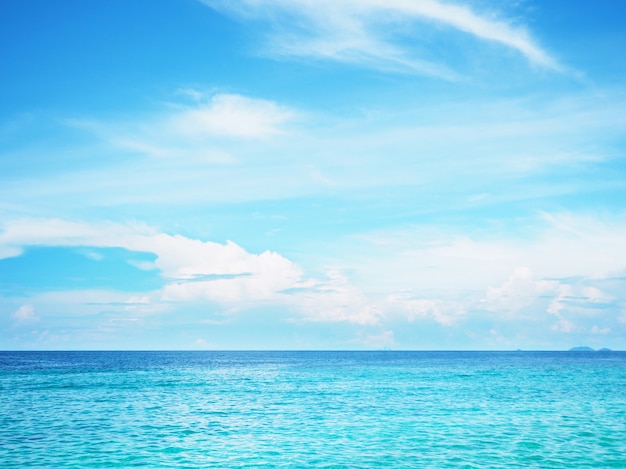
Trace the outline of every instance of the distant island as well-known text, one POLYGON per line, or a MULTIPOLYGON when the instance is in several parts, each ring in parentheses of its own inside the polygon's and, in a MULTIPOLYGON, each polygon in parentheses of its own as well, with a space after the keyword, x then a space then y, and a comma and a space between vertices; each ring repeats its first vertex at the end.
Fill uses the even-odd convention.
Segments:
MULTIPOLYGON (((580 352, 592 352, 596 351, 592 348, 587 346, 577 346, 570 349, 569 350, 569 351, 580 352)), ((602 348, 597 351, 599 352, 611 352, 612 350, 608 348, 602 348)))

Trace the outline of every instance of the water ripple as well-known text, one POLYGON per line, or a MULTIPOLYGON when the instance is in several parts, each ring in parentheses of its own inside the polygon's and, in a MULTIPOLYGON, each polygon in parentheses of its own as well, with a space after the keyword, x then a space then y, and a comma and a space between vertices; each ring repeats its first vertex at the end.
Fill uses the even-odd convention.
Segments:
POLYGON ((86 353, 0 354, 0 464, 1 468, 47 467, 160 467, 278 467, 361 468, 365 467, 512 468, 626 467, 626 354, 614 353, 611 358, 569 354, 321 353, 86 353))

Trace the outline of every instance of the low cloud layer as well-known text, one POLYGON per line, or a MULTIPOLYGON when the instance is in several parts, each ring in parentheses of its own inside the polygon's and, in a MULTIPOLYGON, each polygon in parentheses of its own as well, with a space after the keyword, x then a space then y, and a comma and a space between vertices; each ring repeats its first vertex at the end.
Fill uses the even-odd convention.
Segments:
MULTIPOLYGON (((344 268, 329 270, 317 278, 307 275, 300 266, 278 253, 269 251, 254 255, 231 241, 223 244, 163 233, 144 225, 92 224, 53 220, 25 219, 6 224, 0 236, 0 245, 6 254, 17 255, 29 246, 114 247, 153 253, 156 260, 136 266, 142 269, 156 269, 164 280, 161 290, 117 297, 114 304, 126 312, 129 319, 166 311, 169 305, 219 304, 225 314, 234 314, 264 305, 289 310, 289 321, 301 324, 344 323, 371 329, 360 339, 392 344, 394 328, 401 324, 435 324, 445 329, 460 330, 472 323, 485 323, 485 333, 495 339, 506 324, 536 324, 538 336, 554 334, 606 337, 621 333, 625 325, 626 303, 620 293, 626 268, 626 258, 620 248, 626 236, 626 225, 607 224, 597 220, 566 215, 543 215, 545 229, 536 239, 498 242, 438 235, 437 240, 424 238, 424 233, 372 234, 359 240, 370 245, 367 261, 372 267, 367 270, 346 246, 343 255, 344 268), (348 273, 356 269, 358 278, 348 273)), ((33 325, 40 321, 31 303, 20 307, 11 315, 16 325, 33 325)), ((102 294, 96 292, 90 301, 83 295, 83 303, 95 305, 102 294)))

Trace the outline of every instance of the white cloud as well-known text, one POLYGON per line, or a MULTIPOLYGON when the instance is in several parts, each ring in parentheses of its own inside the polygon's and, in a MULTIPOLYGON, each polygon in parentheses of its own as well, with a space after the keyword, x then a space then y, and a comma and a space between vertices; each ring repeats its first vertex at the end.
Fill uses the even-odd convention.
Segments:
POLYGON ((619 320, 618 312, 625 299, 608 295, 598 288, 590 285, 595 279, 581 278, 568 283, 564 279, 557 289, 557 293, 551 301, 546 312, 558 318, 552 328, 569 333, 587 331, 594 335, 610 333, 611 327, 600 327, 593 323, 599 320, 609 324, 616 324, 619 320))
MULTIPOLYGON (((171 282, 163 289, 163 299, 167 301, 191 301, 201 299, 222 302, 238 302, 268 300, 275 299, 281 291, 296 286, 300 282, 302 273, 298 267, 285 258, 276 253, 266 251, 259 255, 252 255, 230 242, 221 250, 222 245, 212 246, 205 242, 204 252, 199 248, 199 257, 205 256, 206 263, 201 260, 184 264, 185 259, 175 259, 183 274, 183 279, 171 282), (226 277, 206 280, 196 280, 192 277, 187 277, 191 271, 199 275, 206 274, 207 270, 214 274, 226 277), (210 252, 221 251, 216 259, 220 266, 214 264, 209 256, 210 252), (238 252, 232 256, 227 250, 235 245, 238 252), (234 273, 235 277, 227 277, 230 273, 234 273)), ((169 254, 175 254, 175 250, 171 250, 169 254)))
POLYGON ((374 325, 379 324, 383 315, 383 311, 357 287, 353 285, 345 275, 338 270, 330 270, 326 272, 328 278, 324 280, 308 280, 300 285, 301 289, 290 294, 286 300, 295 309, 300 311, 306 321, 313 322, 347 322, 362 325, 374 325))
MULTIPOLYGON (((347 279, 341 272, 335 270, 327 271, 325 279, 305 278, 301 268, 280 254, 268 251, 258 254, 250 253, 230 240, 224 244, 161 233, 144 225, 123 225, 112 223, 91 224, 54 220, 23 219, 6 224, 0 235, 0 246, 9 246, 18 249, 32 245, 86 247, 119 247, 134 251, 151 252, 157 256, 152 266, 158 268, 166 283, 161 290, 140 296, 114 294, 102 298, 102 303, 112 302, 116 308, 135 314, 141 314, 161 311, 170 303, 214 302, 223 305, 227 311, 233 311, 267 302, 288 307, 297 314, 296 319, 311 322, 346 322, 359 325, 378 325, 383 317, 383 311, 347 279)), ((55 304, 63 300, 93 305, 102 294, 90 292, 77 292, 48 293, 38 296, 38 301, 55 304)))
MULTIPOLYGON (((401 104, 348 118, 340 113, 308 114, 307 120, 289 120, 262 139, 224 137, 200 132, 191 137, 180 134, 173 122, 210 104, 171 105, 155 113, 115 121, 92 123, 82 129, 99 138, 87 148, 73 150, 90 154, 90 168, 76 168, 9 181, 0 186, 0 200, 11 201, 15 208, 8 213, 24 213, 18 207, 35 207, 55 213, 81 213, 85 206, 156 208, 162 204, 202 207, 210 203, 271 200, 332 195, 350 195, 367 190, 371 197, 390 200, 397 187, 403 186, 406 201, 426 197, 429 203, 415 205, 416 212, 445 210, 575 193, 605 186, 608 174, 596 172, 594 178, 561 178, 562 169, 580 171, 619 156, 615 147, 605 144, 624 134, 624 98, 611 93, 611 99, 585 96, 564 99, 451 102, 427 105, 407 96, 401 104), (489 187, 489 199, 468 201, 469 196, 489 187)), ((170 211, 161 211, 162 216, 172 216, 170 211)), ((33 156, 40 150, 32 148, 33 156)), ((19 153, 10 157, 23 158, 19 153)))
POLYGON ((63 122, 69 126, 89 132, 113 147, 157 159, 172 159, 219 165, 231 165, 238 160, 228 149, 234 142, 264 140, 287 133, 287 126, 298 116, 294 110, 269 100, 259 99, 231 93, 216 93, 209 95, 193 90, 186 90, 186 94, 195 92, 193 103, 170 103, 160 112, 137 119, 129 118, 112 122, 89 120, 67 119, 63 122))
POLYGON ((488 287, 484 300, 483 300, 488 310, 500 312, 516 312, 526 307, 536 303, 538 297, 546 295, 553 295, 559 287, 559 283, 555 281, 537 279, 533 278, 532 271, 526 267, 516 267, 507 281, 501 287, 488 287))
MULTIPOLYGON (((258 255, 251 254, 230 240, 223 244, 192 239, 178 235, 172 236, 164 234, 160 234, 151 238, 148 246, 158 257, 154 264, 161 270, 166 277, 178 279, 192 279, 196 276, 205 275, 223 275, 227 274, 244 275, 280 270, 293 272, 295 276, 300 274, 288 260, 276 253, 267 251, 258 255)), ((135 246, 135 250, 139 250, 140 246, 135 246)))
POLYGON ((542 234, 541 238, 533 243, 530 259, 542 275, 549 277, 563 277, 575 275, 594 277, 609 276, 626 268, 626 251, 623 247, 626 236, 626 224, 621 216, 607 218, 585 215, 576 215, 567 213, 559 214, 544 214, 543 218, 547 224, 547 230, 542 234))
POLYGON ((389 2, 382 0, 370 0, 371 3, 380 7, 385 7, 389 4, 393 5, 404 13, 409 13, 438 21, 483 39, 495 41, 518 51, 525 56, 532 62, 538 65, 550 68, 557 68, 555 61, 543 50, 539 47, 525 30, 519 27, 513 27, 505 21, 478 15, 469 8, 464 6, 444 3, 437 0, 398 0, 389 2))
MULTIPOLYGON (((470 320, 477 311, 494 313, 484 317, 497 324, 512 321, 533 321, 563 333, 590 332, 592 328, 618 330, 625 302, 620 292, 624 284, 610 274, 626 270, 626 259, 621 252, 626 228, 618 223, 608 223, 596 218, 553 215, 542 217, 544 229, 525 239, 506 238, 486 240, 425 229, 364 237, 359 242, 366 240, 365 257, 353 257, 360 247, 350 238, 352 252, 346 245, 338 245, 344 264, 326 272, 326 278, 308 278, 299 266, 276 252, 250 253, 234 242, 218 243, 162 233, 146 225, 92 224, 53 220, 25 219, 7 223, 0 235, 0 248, 15 253, 28 246, 119 247, 130 250, 154 253, 157 259, 141 268, 153 267, 159 270, 165 284, 162 289, 141 295, 118 295, 101 301, 115 303, 114 309, 134 316, 175 309, 171 303, 213 302, 221 305, 224 312, 235 311, 263 304, 287 307, 294 313, 293 320, 323 323, 342 322, 360 326, 377 325, 383 327, 398 320, 412 322, 431 321, 446 327, 453 327, 470 320)), ((75 302, 86 304, 97 302, 95 292, 68 292, 75 302)), ((61 304, 64 298, 53 298, 54 292, 39 296, 33 304, 61 304)), ((86 307, 79 310, 89 314, 98 308, 86 307)))
POLYGON ((282 126, 294 117, 294 112, 271 101, 256 99, 234 94, 215 94, 209 102, 192 109, 185 109, 173 115, 166 123, 166 130, 175 134, 187 137, 200 137, 208 135, 249 138, 262 138, 283 133, 282 126))
POLYGON ((623 329, 624 316, 623 273, 626 268, 626 256, 622 243, 626 236, 626 223, 618 216, 607 217, 564 214, 540 215, 525 220, 514 219, 514 235, 505 227, 461 236, 449 229, 419 226, 352 237, 337 246, 337 252, 330 253, 331 258, 342 256, 342 268, 352 272, 352 281, 380 311, 379 322, 383 326, 404 321, 421 323, 433 321, 452 331, 464 324, 475 328, 477 324, 485 324, 485 330, 494 329, 504 340, 518 334, 545 347, 555 339, 554 331, 560 334, 589 334, 595 324, 602 330, 610 327, 612 335, 623 329), (536 334, 527 332, 529 325, 536 329, 536 334))
POLYGON ((0 245, 0 259, 15 257, 21 255, 22 253, 23 252, 21 248, 14 246, 6 246, 0 245))
POLYGON ((603 292, 600 288, 590 285, 599 280, 587 277, 577 277, 554 280, 537 279, 527 267, 517 267, 507 281, 499 287, 489 287, 482 302, 486 309, 496 313, 499 319, 512 320, 532 320, 544 324, 548 317, 553 318, 551 330, 569 334, 587 331, 595 335, 610 332, 610 327, 600 328, 596 325, 590 326, 590 322, 601 320, 613 323, 619 319, 613 311, 619 307, 620 299, 603 292))
POLYGON ((20 254, 23 246, 62 246, 125 247, 129 244, 140 247, 143 241, 157 235, 157 231, 142 224, 134 224, 124 225, 113 223, 105 223, 93 224, 73 222, 59 219, 33 219, 25 218, 4 223, 3 230, 0 234, 0 245, 5 252, 20 254))
POLYGON ((477 13, 467 6, 432 0, 247 0, 240 2, 229 2, 221 0, 200 0, 207 5, 247 19, 265 19, 276 29, 268 45, 269 53, 276 55, 314 57, 361 64, 365 66, 431 75, 451 79, 456 75, 443 65, 419 57, 407 45, 393 39, 392 32, 416 32, 423 28, 423 22, 434 22, 483 40, 495 42, 518 52, 535 65, 552 69, 559 69, 559 65, 546 51, 542 49, 524 28, 512 25, 507 20, 491 15, 477 13))
POLYGON ((598 288, 594 287, 584 287, 582 291, 583 296, 591 303, 596 304, 602 304, 611 303, 615 298, 611 296, 606 294, 598 288))
POLYGON ((25 304, 18 308, 11 316, 17 325, 25 325, 35 323, 41 319, 35 314, 33 304, 25 304))
POLYGON ((14 253, 24 246, 34 245, 61 246, 119 247, 130 250, 154 253, 157 257, 154 263, 164 277, 170 281, 163 291, 164 301, 189 301, 195 299, 208 299, 218 301, 239 301, 270 298, 282 289, 293 287, 301 277, 300 269, 281 255, 269 251, 259 254, 252 254, 230 241, 225 244, 190 239, 183 236, 160 233, 143 225, 123 225, 111 223, 95 224, 78 223, 61 220, 32 220, 28 219, 6 224, 0 238, 0 245, 12 248, 14 253), (198 276, 218 276, 208 281, 198 280, 198 276))
MULTIPOLYGON (((250 253, 231 241, 222 244, 161 233, 144 225, 123 225, 111 223, 93 224, 70 222, 62 220, 41 220, 23 219, 5 225, 0 237, 0 246, 19 248, 34 245, 57 246, 118 247, 134 251, 151 252, 157 256, 154 265, 167 282, 162 289, 147 296, 116 296, 113 301, 126 311, 139 313, 154 310, 150 303, 156 303, 157 311, 159 303, 208 301, 220 303, 234 310, 264 301, 289 306, 308 322, 348 322, 362 325, 379 323, 381 311, 369 303, 368 299, 339 272, 329 272, 326 280, 304 279, 301 268, 278 253, 268 251, 258 254, 250 253)), ((95 301, 95 292, 69 292, 69 296, 77 298, 87 303, 95 301)), ((55 302, 54 293, 49 293, 40 301, 55 302)))
MULTIPOLYGON (((608 218, 566 214, 542 215, 522 220, 513 220, 514 227, 506 227, 507 221, 502 220, 502 225, 485 233, 459 234, 457 229, 417 226, 369 233, 349 238, 338 248, 347 260, 351 256, 350 265, 359 271, 359 275, 369 291, 380 291, 394 284, 399 291, 416 291, 415 297, 428 298, 433 296, 422 292, 472 292, 481 291, 484 295, 490 285, 489 299, 495 303, 509 301, 520 302, 525 295, 546 293, 557 287, 550 280, 578 276, 592 278, 601 278, 618 274, 626 269, 626 252, 623 248, 626 237, 626 222, 618 216, 608 218), (517 298, 510 298, 513 291, 517 292, 517 298)), ((587 296, 597 297, 599 293, 590 289, 587 296)))

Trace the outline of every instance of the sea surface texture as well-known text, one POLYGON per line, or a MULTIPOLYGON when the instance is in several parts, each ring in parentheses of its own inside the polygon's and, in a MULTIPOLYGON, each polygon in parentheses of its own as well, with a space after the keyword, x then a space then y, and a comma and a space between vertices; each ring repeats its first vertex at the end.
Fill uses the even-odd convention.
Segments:
POLYGON ((0 468, 94 468, 133 467, 167 468, 306 467, 337 468, 626 468, 626 352, 137 352, 0 352, 0 468))

